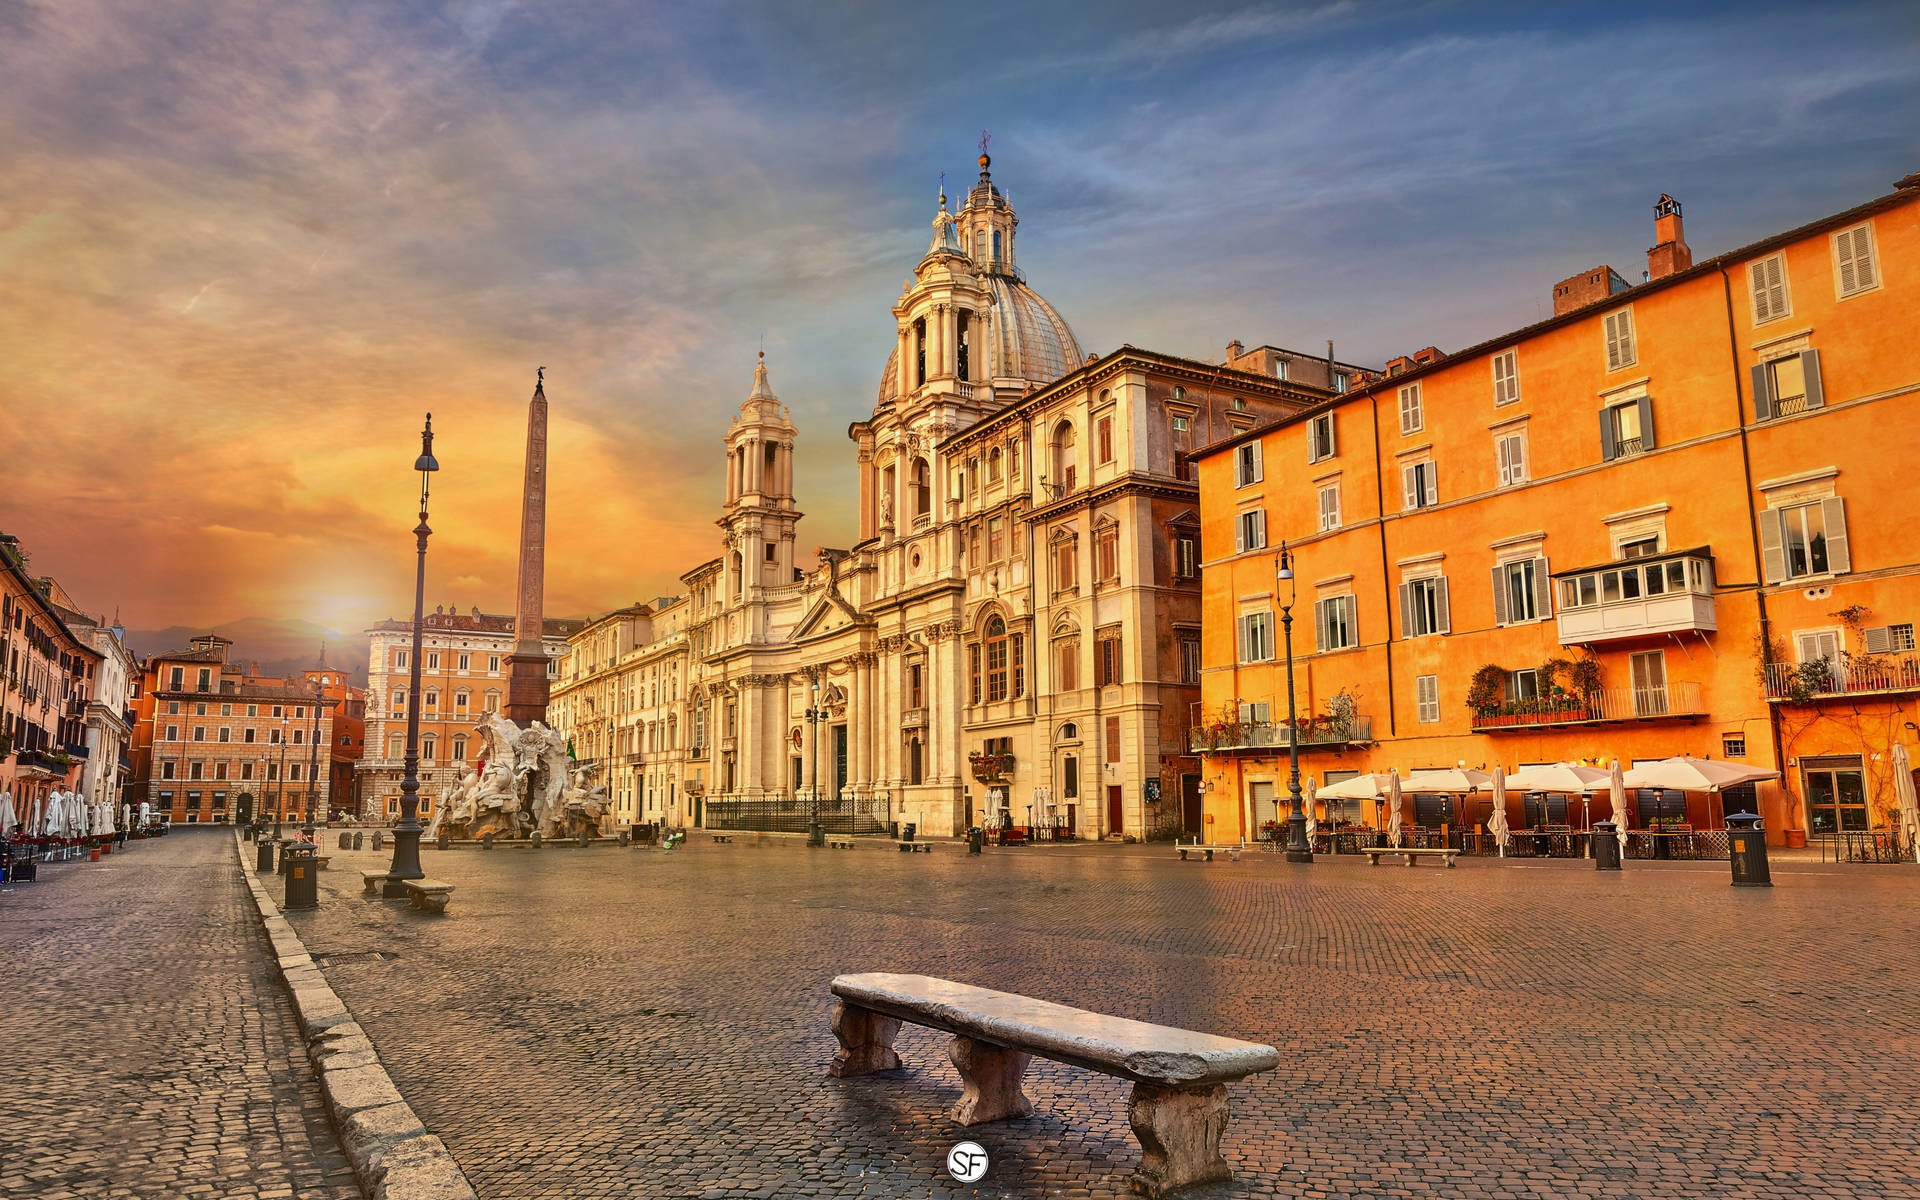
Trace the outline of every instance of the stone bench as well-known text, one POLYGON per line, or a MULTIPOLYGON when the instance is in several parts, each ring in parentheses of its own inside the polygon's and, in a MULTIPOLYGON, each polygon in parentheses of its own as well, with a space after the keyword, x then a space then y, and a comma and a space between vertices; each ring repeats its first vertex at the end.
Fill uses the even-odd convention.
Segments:
POLYGON ((827 838, 826 845, 831 849, 854 850, 855 844, 853 840, 849 838, 827 838))
POLYGON ((907 853, 931 853, 932 843, 901 841, 897 843, 900 852, 907 853))
POLYGON ((730 834, 713 834, 711 837, 713 843, 732 843, 734 840, 734 835, 730 834))
POLYGON ((363 894, 368 895, 377 894, 388 880, 389 874, 385 871, 362 871, 363 885, 363 894))
POLYGON ((830 986, 837 999, 831 1026, 840 1044, 829 1073, 836 1077, 865 1075, 902 1066, 892 1043, 902 1021, 953 1033, 948 1053, 962 1077, 963 1095, 948 1115, 963 1126, 1031 1115, 1033 1107, 1020 1086, 1033 1055, 1132 1081, 1127 1117, 1143 1149, 1141 1164, 1129 1182, 1134 1192, 1152 1198, 1189 1185, 1232 1179, 1218 1146, 1230 1116, 1226 1084, 1278 1066, 1274 1047, 1094 1013, 1054 1003, 920 975, 875 973, 838 976, 830 986))
POLYGON ((1362 852, 1369 856, 1370 866, 1378 866, 1382 855, 1405 855, 1408 868, 1415 866, 1419 857, 1424 856, 1441 857, 1449 870, 1455 867, 1455 860, 1462 851, 1451 848, 1417 848, 1413 847, 1385 848, 1365 848, 1362 852))
POLYGON ((1191 852, 1204 855, 1204 861, 1209 862, 1213 861, 1214 853, 1214 848, 1209 846, 1198 847, 1194 846, 1179 846, 1178 851, 1180 861, 1187 861, 1191 852))
POLYGON ((404 885, 412 906, 430 913, 443 913, 449 901, 454 885, 424 878, 405 881, 404 885))
POLYGON ((326 870, 330 861, 330 856, 326 855, 313 855, 312 860, 316 865, 316 870, 326 870))

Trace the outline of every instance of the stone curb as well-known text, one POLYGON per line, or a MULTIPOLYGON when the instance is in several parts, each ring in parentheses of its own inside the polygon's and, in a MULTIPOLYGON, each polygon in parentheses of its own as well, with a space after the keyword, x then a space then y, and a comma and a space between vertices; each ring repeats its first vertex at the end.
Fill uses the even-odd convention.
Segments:
POLYGON ((385 1071, 369 1038, 328 983, 250 865, 245 841, 235 834, 242 876, 253 896, 293 1003, 312 1063, 346 1153, 361 1188, 369 1200, 477 1200, 475 1191, 440 1138, 428 1132, 385 1071))

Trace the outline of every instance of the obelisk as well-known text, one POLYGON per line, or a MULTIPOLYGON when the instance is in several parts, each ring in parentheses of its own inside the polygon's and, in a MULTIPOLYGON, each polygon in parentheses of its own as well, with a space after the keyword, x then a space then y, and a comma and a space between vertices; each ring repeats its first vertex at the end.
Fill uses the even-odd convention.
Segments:
POLYGON ((544 366, 537 370, 536 387, 530 400, 523 486, 523 502, 515 614, 514 647, 508 658, 509 674, 506 705, 506 717, 523 727, 533 721, 544 721, 549 699, 548 657, 543 646, 544 543, 546 494, 547 405, 544 393, 544 366))

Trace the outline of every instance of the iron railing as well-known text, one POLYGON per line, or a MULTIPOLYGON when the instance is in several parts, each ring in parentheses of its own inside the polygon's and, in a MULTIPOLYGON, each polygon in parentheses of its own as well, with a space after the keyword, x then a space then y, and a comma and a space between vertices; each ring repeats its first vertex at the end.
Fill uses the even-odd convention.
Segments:
POLYGON ((1772 662, 1765 666, 1766 697, 1773 701, 1803 701, 1822 696, 1920 690, 1920 655, 1843 655, 1837 659, 1820 659, 1805 663, 1772 662))
MULTIPOLYGON (((792 833, 807 833, 814 814, 813 799, 804 795, 753 799, 722 796, 705 800, 703 823, 707 829, 792 833)), ((843 836, 879 836, 889 833, 890 805, 885 798, 842 798, 835 800, 821 799, 817 817, 824 833, 843 836)))
POLYGON ((1370 716, 1357 714, 1348 718, 1314 717, 1301 719, 1298 725, 1290 727, 1286 721, 1234 721, 1190 726, 1188 738, 1190 752, 1200 754, 1244 750, 1288 749, 1297 740, 1299 746, 1341 746, 1372 741, 1370 716))
POLYGON ((1551 696, 1502 703, 1494 711, 1474 714, 1471 727, 1477 732, 1634 720, 1688 719, 1706 714, 1697 683, 1681 681, 1653 687, 1606 688, 1581 697, 1551 696))

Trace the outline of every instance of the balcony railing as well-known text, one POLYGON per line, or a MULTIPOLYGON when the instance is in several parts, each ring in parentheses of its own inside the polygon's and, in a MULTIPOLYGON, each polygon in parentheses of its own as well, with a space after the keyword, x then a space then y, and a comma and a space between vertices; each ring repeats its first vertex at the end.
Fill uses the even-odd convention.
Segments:
POLYGON ((1505 702, 1492 711, 1473 714, 1471 726, 1475 732, 1518 732, 1530 729, 1631 721, 1694 720, 1706 714, 1696 682, 1673 682, 1657 687, 1604 689, 1583 697, 1553 696, 1505 702))
POLYGON ((1839 659, 1822 659, 1807 663, 1767 663, 1765 670, 1767 699, 1771 701, 1802 702, 1824 696, 1920 691, 1920 655, 1909 654, 1894 656, 1843 656, 1839 659))
POLYGON ((1188 741, 1190 751, 1198 754, 1254 750, 1286 750, 1296 742, 1301 748, 1350 745, 1371 742, 1370 716, 1356 715, 1344 720, 1326 717, 1301 718, 1298 726, 1290 728, 1285 721, 1239 721, 1190 726, 1188 741))

